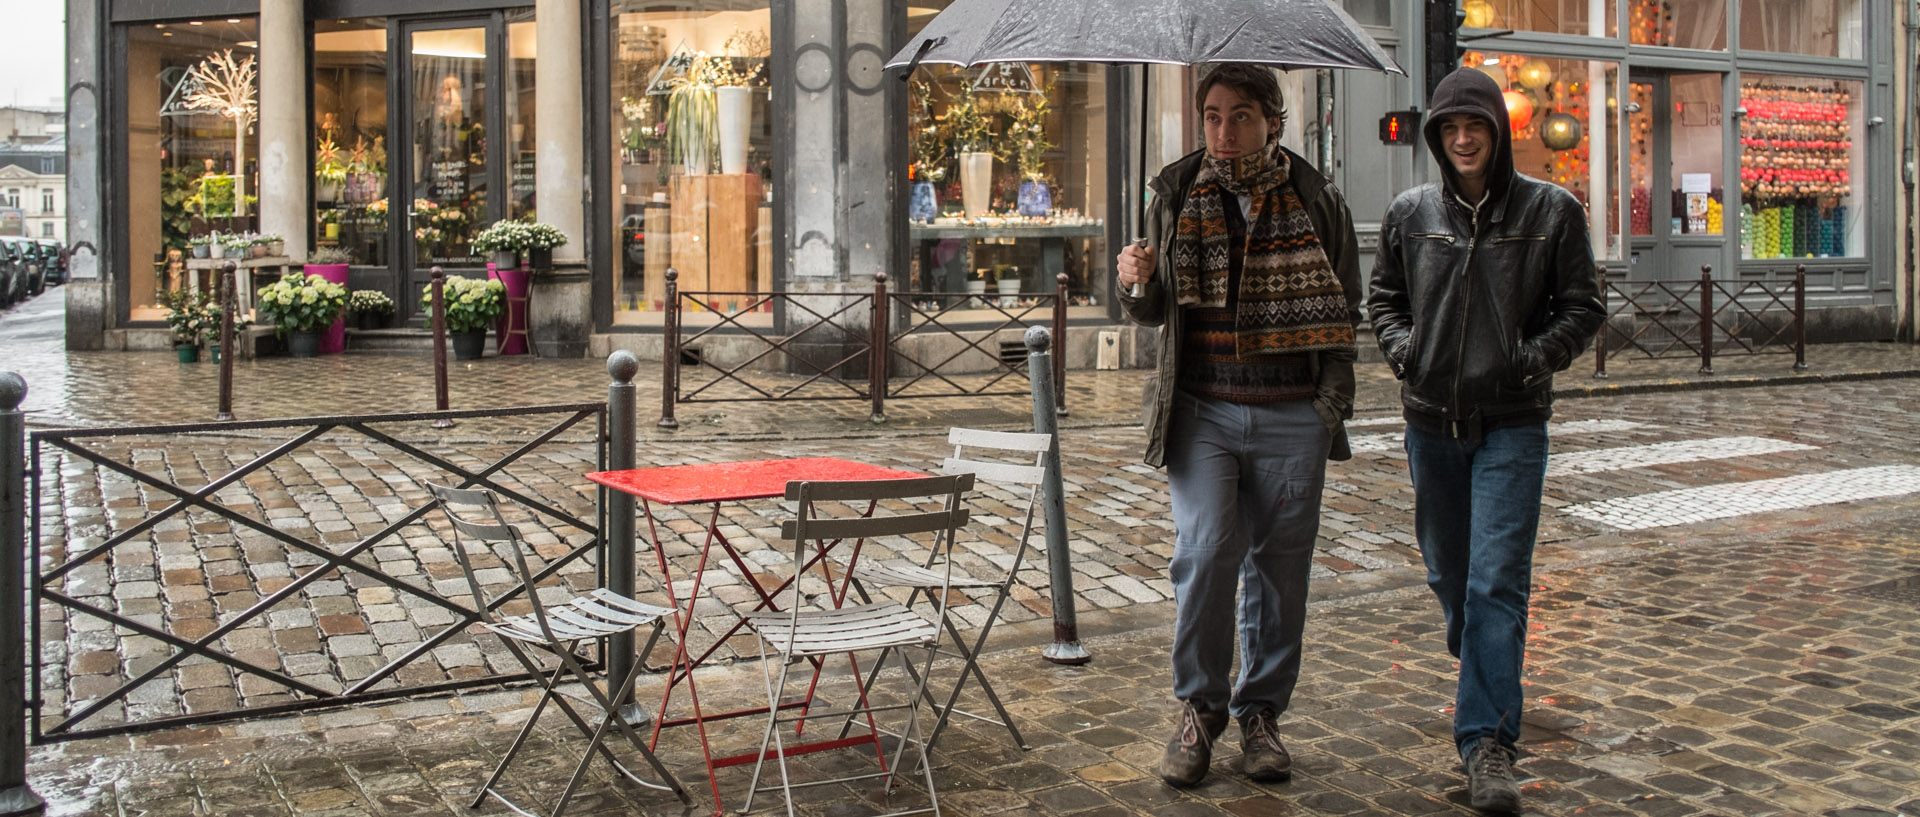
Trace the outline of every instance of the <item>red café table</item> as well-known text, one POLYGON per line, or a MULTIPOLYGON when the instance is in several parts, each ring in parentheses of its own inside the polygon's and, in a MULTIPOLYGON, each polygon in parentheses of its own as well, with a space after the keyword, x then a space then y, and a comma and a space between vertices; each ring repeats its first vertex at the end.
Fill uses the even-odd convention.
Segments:
MULTIPOLYGON (((674 611, 676 652, 653 732, 656 745, 661 728, 694 725, 698 729, 718 815, 722 810, 715 769, 752 762, 759 756, 757 751, 720 758, 712 757, 705 725, 709 721, 766 713, 766 706, 713 714, 703 712, 692 672, 745 625, 742 618, 697 656, 690 656, 687 637, 713 545, 717 542, 761 600, 755 609, 778 609, 774 598, 795 579, 789 578, 772 588, 762 587, 757 573, 718 528, 720 506, 727 502, 782 498, 790 481, 849 481, 918 478, 924 474, 830 457, 815 457, 700 464, 586 473, 589 481, 636 496, 647 519, 648 536, 653 543, 662 582, 674 611), (712 504, 712 508, 685 605, 674 591, 672 575, 651 509, 654 503, 665 505, 712 504), (693 717, 669 719, 665 718, 675 685, 687 684, 693 717)), ((863 736, 791 746, 788 755, 845 747, 873 740, 863 736)), ((803 568, 821 567, 832 585, 831 563, 821 563, 817 557, 803 568)), ((781 702, 780 708, 804 707, 810 703, 811 685, 807 700, 781 702)), ((836 603, 844 599, 846 588, 844 578, 834 593, 836 603)))

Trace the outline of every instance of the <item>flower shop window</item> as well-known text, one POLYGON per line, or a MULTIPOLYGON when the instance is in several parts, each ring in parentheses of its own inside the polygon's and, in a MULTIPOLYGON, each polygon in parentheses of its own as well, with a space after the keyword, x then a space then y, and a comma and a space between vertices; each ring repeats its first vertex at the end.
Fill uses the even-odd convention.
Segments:
POLYGON ((218 230, 251 230, 256 223, 258 139, 253 130, 258 101, 257 24, 251 17, 134 24, 125 27, 125 108, 123 112, 126 165, 125 194, 129 320, 161 321, 167 312, 161 294, 187 285, 194 279, 185 269, 192 237, 218 230))
POLYGON ((1619 163, 1615 146, 1617 63, 1493 52, 1468 52, 1462 64, 1475 67, 1500 84, 1509 114, 1515 171, 1564 187, 1586 207, 1594 254, 1599 259, 1621 259, 1615 190, 1619 163))
POLYGON ((1741 79, 1740 143, 1742 204, 1740 239, 1743 259, 1861 257, 1866 250, 1865 185, 1865 139, 1863 82, 1747 73, 1741 79))
MULTIPOLYGON (((772 199, 775 188, 770 87, 770 5, 765 1, 695 0, 671 11, 641 0, 612 0, 610 110, 615 110, 607 143, 616 172, 611 228, 618 241, 613 287, 615 325, 660 325, 665 304, 665 272, 676 269, 680 290, 735 294, 714 298, 721 310, 747 310, 757 294, 773 291, 772 199)), ((763 305, 764 314, 744 315, 741 320, 771 324, 771 306, 763 305)))
POLYGON ((313 25, 313 123, 315 128, 313 158, 314 246, 343 248, 356 265, 387 266, 391 258, 388 224, 390 188, 388 154, 391 143, 388 121, 388 24, 386 18, 363 18, 347 20, 316 20, 313 25))
MULTIPOLYGON (((1036 296, 1055 293, 1060 273, 1068 277, 1069 314, 1106 315, 1098 303, 1106 270, 1105 222, 1108 173, 1104 65, 1001 63, 966 69, 938 65, 917 68, 910 80, 907 118, 910 186, 907 210, 912 256, 908 279, 901 284, 925 310, 1003 309, 1037 302, 1036 296)), ((997 318, 999 313, 985 311, 981 318, 997 318)))
POLYGON ((1862 31, 1862 4, 1855 0, 1742 0, 1739 39, 1740 49, 1790 53, 1853 60, 1864 59, 1862 31))

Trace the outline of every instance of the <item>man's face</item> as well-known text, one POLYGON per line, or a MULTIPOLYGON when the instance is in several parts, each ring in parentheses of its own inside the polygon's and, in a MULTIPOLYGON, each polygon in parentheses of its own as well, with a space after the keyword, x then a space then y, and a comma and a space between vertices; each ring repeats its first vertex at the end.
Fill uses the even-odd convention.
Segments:
POLYGON ((1218 83, 1210 88, 1203 105, 1204 129, 1208 156, 1221 159, 1229 159, 1258 153, 1280 129, 1280 117, 1264 117, 1260 104, 1243 95, 1239 90, 1224 83, 1218 83))
POLYGON ((1484 178, 1491 164, 1495 143, 1492 126, 1483 118, 1464 114, 1450 114, 1441 119, 1439 127, 1443 149, 1456 172, 1466 180, 1479 180, 1484 178))

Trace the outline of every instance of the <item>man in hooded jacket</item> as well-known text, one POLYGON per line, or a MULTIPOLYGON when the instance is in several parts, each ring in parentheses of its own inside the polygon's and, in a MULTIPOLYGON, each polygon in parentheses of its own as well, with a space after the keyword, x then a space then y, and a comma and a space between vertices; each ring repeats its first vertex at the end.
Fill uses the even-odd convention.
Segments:
POLYGON ((1402 386, 1408 459, 1415 495, 1416 534, 1428 571, 1428 583, 1444 610, 1448 649, 1460 662, 1453 736, 1468 773, 1471 805, 1486 812, 1518 812, 1521 802, 1512 769, 1523 704, 1522 677, 1532 558, 1547 460, 1552 378, 1586 348, 1603 319, 1585 210, 1564 188, 1515 173, 1507 114, 1500 86, 1480 71, 1462 68, 1442 80, 1432 98, 1424 135, 1444 179, 1401 193, 1384 219, 1368 305, 1378 344, 1402 386))

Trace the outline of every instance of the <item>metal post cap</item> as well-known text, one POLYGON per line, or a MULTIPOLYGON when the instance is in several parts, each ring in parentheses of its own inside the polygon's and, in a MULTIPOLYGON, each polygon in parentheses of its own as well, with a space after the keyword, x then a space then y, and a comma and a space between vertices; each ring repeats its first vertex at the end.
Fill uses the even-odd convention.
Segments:
POLYGON ((23 377, 13 372, 0 372, 0 411, 15 411, 22 402, 27 392, 27 386, 23 377))
POLYGON ((1048 328, 1041 326, 1032 326, 1027 329, 1024 335, 1024 343, 1031 352, 1046 352, 1050 346, 1051 340, 1051 333, 1048 328))
POLYGON ((617 382, 623 384, 631 383, 637 372, 640 364, 637 358, 632 352, 625 350, 616 350, 608 358, 606 366, 608 373, 617 382))

